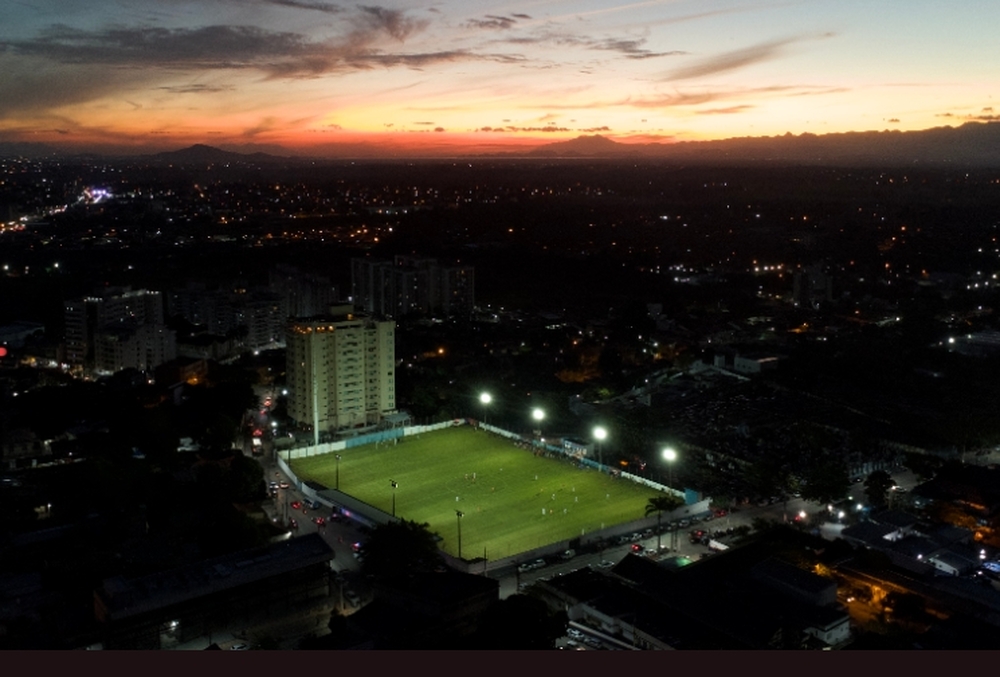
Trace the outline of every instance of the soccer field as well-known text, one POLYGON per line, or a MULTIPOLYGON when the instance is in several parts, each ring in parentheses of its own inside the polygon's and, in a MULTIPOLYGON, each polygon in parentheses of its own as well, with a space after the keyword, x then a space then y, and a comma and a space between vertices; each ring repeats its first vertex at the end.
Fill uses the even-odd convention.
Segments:
MULTIPOLYGON (((464 425, 399 439, 399 444, 368 445, 341 450, 339 490, 391 514, 394 492, 397 517, 431 525, 429 529, 442 537, 441 549, 453 555, 458 555, 458 518, 455 511, 461 511, 462 556, 467 559, 485 556, 492 561, 643 517, 648 498, 659 494, 654 489, 588 469, 580 469, 570 460, 537 456, 530 450, 520 448, 511 440, 464 425)), ((335 459, 332 453, 292 460, 292 470, 300 479, 314 481, 332 489, 335 485, 335 459)))

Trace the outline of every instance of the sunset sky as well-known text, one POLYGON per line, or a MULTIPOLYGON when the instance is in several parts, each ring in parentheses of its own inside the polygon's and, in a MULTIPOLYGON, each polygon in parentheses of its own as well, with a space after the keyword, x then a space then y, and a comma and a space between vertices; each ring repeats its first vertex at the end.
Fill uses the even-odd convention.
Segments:
POLYGON ((732 137, 893 129, 910 130, 1000 118, 1000 36, 1000 3, 995 0, 848 0, 752 2, 729 0, 532 0, 505 2, 476 0, 339 2, 320 0, 4 0, 0 22, 0 141, 32 141, 90 151, 142 153, 204 143, 233 150, 343 156, 372 145, 393 153, 487 152, 599 133, 621 142, 706 140, 732 137))

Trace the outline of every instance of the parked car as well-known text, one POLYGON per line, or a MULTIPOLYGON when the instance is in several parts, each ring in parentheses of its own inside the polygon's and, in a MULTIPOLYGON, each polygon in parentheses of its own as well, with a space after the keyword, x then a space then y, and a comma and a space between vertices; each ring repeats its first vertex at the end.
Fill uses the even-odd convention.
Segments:
POLYGON ((293 501, 290 505, 291 509, 296 510, 298 510, 302 508, 302 504, 300 501, 296 500, 297 501, 293 501))
POLYGON ((568 549, 561 554, 561 559, 565 560, 569 560, 575 557, 576 553, 574 549, 568 549))
POLYGON ((613 561, 607 560, 602 560, 598 565, 599 568, 609 568, 613 567, 615 563, 613 561))

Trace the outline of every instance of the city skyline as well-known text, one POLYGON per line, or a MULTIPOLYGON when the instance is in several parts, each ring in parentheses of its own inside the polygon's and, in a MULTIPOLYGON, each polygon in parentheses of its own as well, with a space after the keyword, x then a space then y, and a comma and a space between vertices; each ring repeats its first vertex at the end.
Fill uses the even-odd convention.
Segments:
POLYGON ((44 1, 11 5, 0 34, 0 142, 37 142, 81 152, 148 153, 202 142, 230 150, 325 156, 373 155, 404 156, 507 152, 596 133, 622 143, 697 141, 749 136, 881 130, 908 131, 996 119, 991 94, 998 75, 987 32, 1000 16, 1000 7, 983 3, 908 3, 905 13, 889 3, 768 3, 661 1, 618 3, 567 1, 355 5, 314 0, 76 3, 71 6, 44 1))

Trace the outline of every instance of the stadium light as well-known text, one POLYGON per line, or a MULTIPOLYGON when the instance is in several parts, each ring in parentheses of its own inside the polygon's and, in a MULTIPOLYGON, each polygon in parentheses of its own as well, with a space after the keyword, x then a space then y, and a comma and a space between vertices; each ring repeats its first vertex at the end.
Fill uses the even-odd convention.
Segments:
POLYGON ((491 403, 492 399, 491 395, 486 392, 480 393, 479 399, 483 406, 484 411, 483 415, 484 421, 485 424, 487 421, 486 412, 489 404, 491 403))
POLYGON ((598 426, 593 429, 593 435, 596 441, 596 445, 598 453, 598 462, 603 468, 603 443, 608 434, 606 429, 602 426, 598 426))

